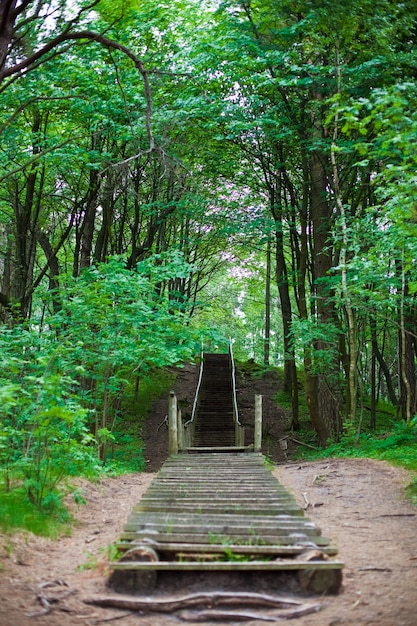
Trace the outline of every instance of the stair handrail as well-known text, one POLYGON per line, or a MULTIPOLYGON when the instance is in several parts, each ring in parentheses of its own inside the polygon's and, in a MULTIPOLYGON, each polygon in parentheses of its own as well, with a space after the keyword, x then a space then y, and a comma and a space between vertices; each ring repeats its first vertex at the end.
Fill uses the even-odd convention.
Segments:
POLYGON ((204 363, 204 348, 202 344, 201 353, 201 357, 199 377, 198 381, 195 395, 193 405, 191 417, 189 420, 184 423, 184 427, 186 427, 193 423, 194 421, 197 408, 199 394, 203 375, 204 363))
POLYGON ((234 420, 237 426, 242 426, 242 425, 239 419, 238 410, 237 400, 236 383, 236 372, 233 353, 232 343, 232 339, 230 337, 229 344, 229 350, 231 362, 232 386, 233 406, 234 420))

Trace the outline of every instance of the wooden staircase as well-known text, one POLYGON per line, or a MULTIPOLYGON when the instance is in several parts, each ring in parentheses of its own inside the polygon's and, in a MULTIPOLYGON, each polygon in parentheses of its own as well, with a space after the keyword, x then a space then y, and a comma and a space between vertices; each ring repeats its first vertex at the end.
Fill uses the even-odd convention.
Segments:
MULTIPOLYGON (((180 448, 175 437, 171 450, 181 450, 171 454, 141 500, 134 508, 117 545, 123 556, 113 564, 109 584, 115 591, 142 593, 155 589, 158 576, 173 575, 175 580, 182 575, 200 574, 206 576, 227 572, 231 574, 294 575, 303 590, 321 594, 338 592, 341 583, 343 563, 334 559, 337 551, 297 504, 292 496, 275 478, 267 467, 265 458, 251 446, 236 445, 236 440, 241 438, 233 392, 231 357, 227 355, 207 354, 204 358, 204 366, 195 418, 191 419, 193 436, 187 439, 192 443, 180 448)), ((176 412, 176 401, 171 405, 173 391, 170 396, 170 433, 184 428, 180 412, 176 412)), ((180 442, 186 439, 185 433, 181 431, 180 442)))
POLYGON ((263 455, 253 452, 214 453, 178 454, 168 458, 140 502, 135 506, 116 547, 125 555, 112 565, 113 573, 108 584, 116 591, 140 593, 155 589, 158 574, 169 572, 177 577, 186 572, 234 572, 291 573, 296 576, 302 589, 317 593, 335 593, 340 588, 342 563, 332 558, 337 551, 297 504, 292 496, 274 477, 267 467, 263 455))
POLYGON ((193 447, 200 448, 218 448, 235 446, 235 428, 232 391, 232 380, 230 358, 228 354, 204 354, 204 370, 197 408, 193 447))

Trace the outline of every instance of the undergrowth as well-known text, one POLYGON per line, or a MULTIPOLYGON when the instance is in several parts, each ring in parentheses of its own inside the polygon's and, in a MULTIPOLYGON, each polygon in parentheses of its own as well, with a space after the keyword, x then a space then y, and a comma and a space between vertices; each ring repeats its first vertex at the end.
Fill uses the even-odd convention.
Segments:
POLYGON ((155 401, 164 395, 168 397, 168 393, 175 379, 175 375, 171 370, 155 370, 151 375, 141 378, 138 385, 134 383, 127 389, 124 402, 123 402, 121 415, 117 422, 113 433, 115 442, 111 452, 110 458, 104 471, 118 475, 125 473, 144 471, 146 466, 144 456, 142 430, 147 416, 155 401))
MULTIPOLYGON (((382 401, 378 402, 376 417, 377 428, 373 430, 370 425, 370 414, 367 405, 363 406, 355 423, 344 421, 344 433, 339 442, 333 443, 322 449, 316 448, 316 435, 311 425, 304 391, 300 388, 299 395, 299 414, 301 427, 295 437, 312 448, 299 446, 296 453, 297 459, 314 460, 336 457, 343 458, 370 458, 384 460, 394 465, 400 466, 405 468, 413 473, 417 473, 417 416, 408 423, 402 420, 396 419, 396 409, 393 405, 382 401)), ((278 405, 291 412, 291 397, 283 391, 278 391, 274 398, 278 405)), ((417 505, 417 474, 406 490, 408 496, 417 505)))
POLYGON ((17 489, 7 493, 2 493, 0 499, 0 525, 3 532, 8 533, 18 530, 25 530, 41 536, 49 537, 55 539, 61 536, 70 534, 72 518, 61 502, 57 503, 52 511, 41 510, 27 499, 24 489, 17 489))
POLYGON ((18 530, 28 531, 38 535, 55 538, 69 533, 73 521, 64 504, 64 496, 71 494, 77 504, 83 503, 78 490, 70 487, 71 476, 83 476, 91 480, 97 479, 104 474, 116 476, 126 473, 143 471, 145 467, 143 447, 142 429, 147 415, 156 399, 167 393, 176 376, 172 371, 161 369, 140 380, 137 386, 135 380, 126 387, 123 403, 113 431, 113 442, 106 463, 100 466, 100 462, 96 459, 91 462, 80 463, 75 471, 71 464, 67 464, 67 476, 63 473, 60 482, 43 482, 45 496, 38 502, 31 500, 27 482, 17 470, 11 472, 9 468, 0 467, 0 531, 8 533, 18 530))

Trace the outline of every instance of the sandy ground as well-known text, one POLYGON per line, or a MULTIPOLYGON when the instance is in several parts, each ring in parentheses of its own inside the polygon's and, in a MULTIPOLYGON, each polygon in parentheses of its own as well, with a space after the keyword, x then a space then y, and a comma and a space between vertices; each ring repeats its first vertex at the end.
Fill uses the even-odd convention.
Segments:
MULTIPOLYGON (((406 472, 377 461, 360 459, 281 464, 273 471, 278 479, 292 491, 305 512, 339 548, 339 556, 345 563, 343 586, 340 595, 311 599, 318 601, 323 608, 317 613, 292 620, 303 626, 371 625, 378 626, 417 626, 417 510, 404 496, 404 488, 410 478, 406 472)), ((131 509, 148 487, 155 474, 147 473, 106 479, 99 484, 84 483, 84 493, 87 503, 76 510, 77 523, 72 535, 57 542, 28 535, 0 536, 0 626, 65 626, 115 623, 124 626, 159 626, 184 623, 178 614, 139 614, 117 609, 106 609, 85 604, 84 600, 100 594, 110 594, 106 587, 109 547, 118 537, 131 509), (51 602, 51 611, 41 616, 45 597, 51 602)), ((251 626, 265 622, 250 620, 245 623, 251 626)), ((230 620, 215 623, 232 624, 230 620)))

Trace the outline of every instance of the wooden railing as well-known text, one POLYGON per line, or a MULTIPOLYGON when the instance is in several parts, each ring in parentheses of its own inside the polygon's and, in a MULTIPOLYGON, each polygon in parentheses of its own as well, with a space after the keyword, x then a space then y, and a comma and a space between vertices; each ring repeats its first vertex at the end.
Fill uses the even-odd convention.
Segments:
POLYGON ((230 337, 229 346, 229 351, 231 363, 232 392, 233 402, 233 414, 235 426, 235 446, 240 447, 245 446, 245 430, 239 419, 237 399, 236 380, 236 372, 234 360, 233 349, 232 344, 232 340, 230 337))
MULTIPOLYGON (((170 392, 169 400, 168 419, 169 442, 168 447, 169 454, 176 454, 180 451, 189 449, 193 446, 194 440, 195 419, 204 366, 204 356, 202 351, 201 358, 200 372, 191 417, 187 422, 183 422, 181 410, 178 406, 177 398, 174 391, 170 392)), ((229 349, 231 361, 233 405, 233 414, 235 426, 235 447, 245 447, 245 430, 239 419, 237 402, 236 379, 236 373, 232 348, 231 340, 229 349)), ((255 395, 255 402, 254 436, 253 449, 256 452, 260 452, 262 443, 262 395, 255 395)))

